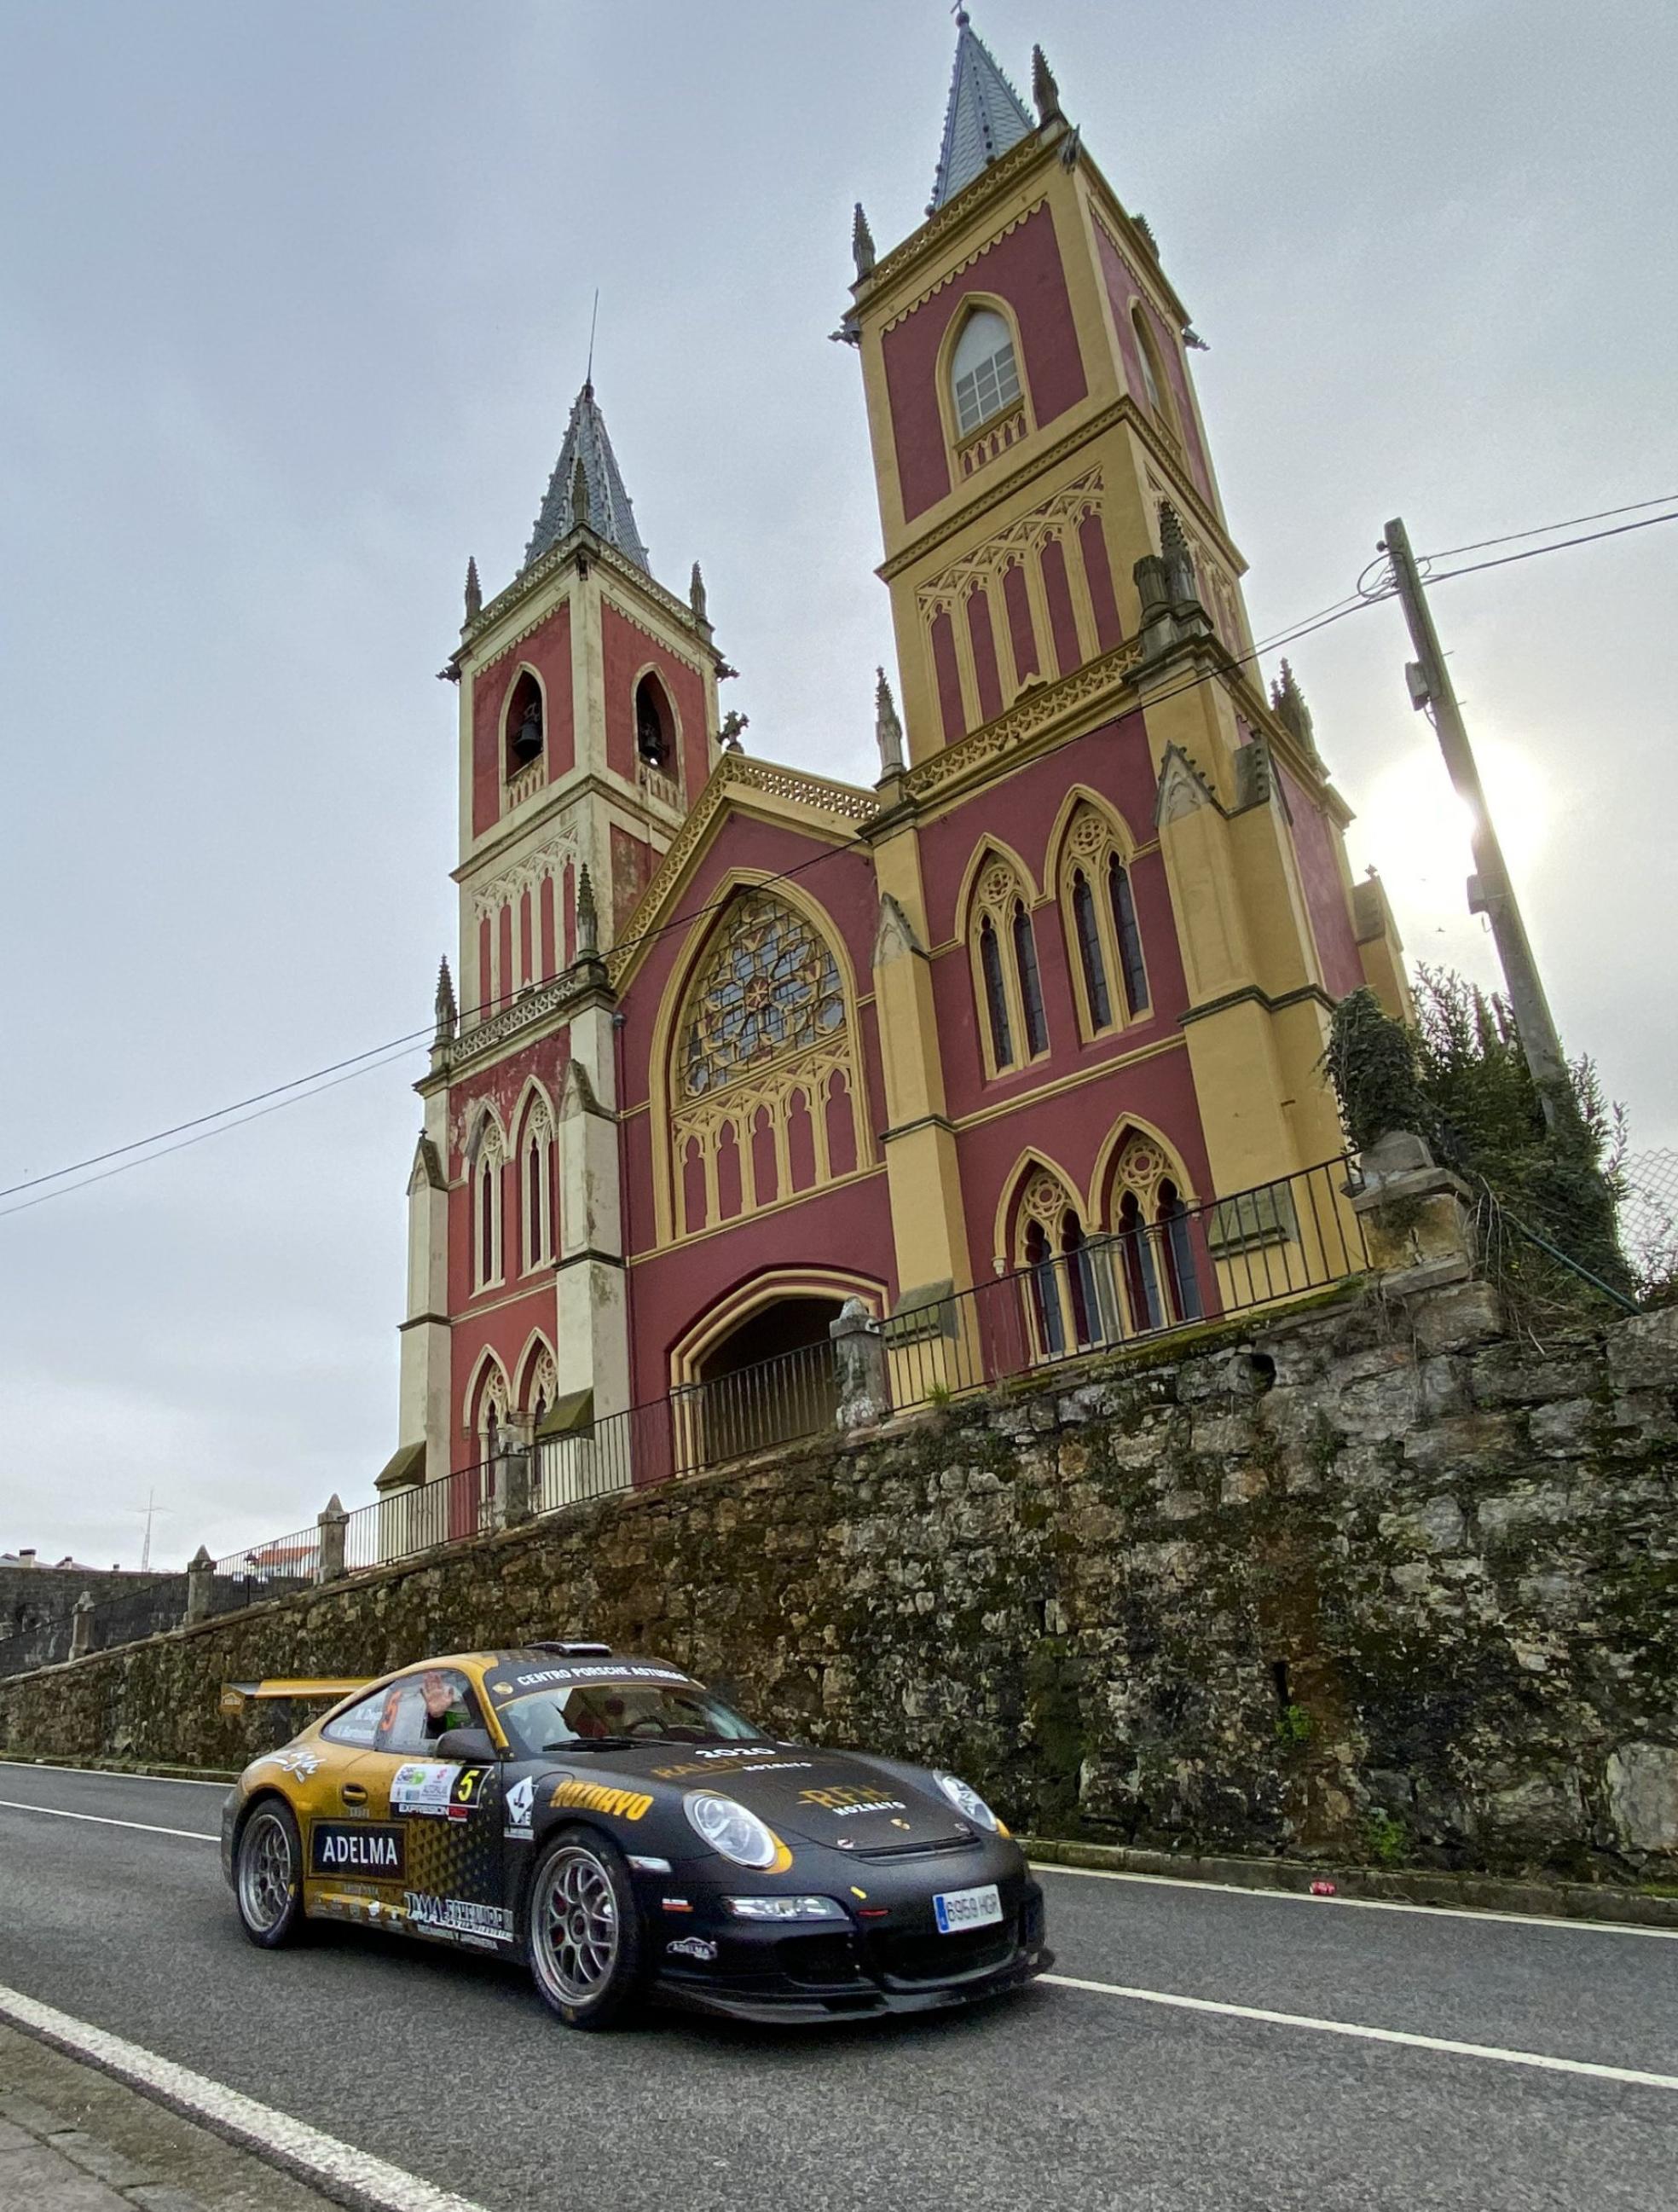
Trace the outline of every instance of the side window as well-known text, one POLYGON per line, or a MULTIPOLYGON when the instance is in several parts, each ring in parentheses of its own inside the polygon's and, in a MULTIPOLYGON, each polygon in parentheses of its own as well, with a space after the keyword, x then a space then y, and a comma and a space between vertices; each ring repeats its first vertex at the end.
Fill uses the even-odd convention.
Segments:
POLYGON ((323 1737, 336 1743, 368 1750, 373 1747, 387 1699, 388 1692, 382 1689, 358 1701, 322 1729, 323 1737))
POLYGON ((464 1674, 453 1668, 429 1668, 400 1679, 390 1686, 383 1702, 376 1747, 380 1751, 405 1755, 423 1754, 434 1748, 438 1739, 449 1729, 483 1725, 475 1695, 464 1674))
POLYGON ((982 307, 972 313, 961 331, 951 363, 951 380, 959 435, 964 437, 995 414, 1018 401, 1021 395, 1016 358, 1009 326, 995 311, 982 307))

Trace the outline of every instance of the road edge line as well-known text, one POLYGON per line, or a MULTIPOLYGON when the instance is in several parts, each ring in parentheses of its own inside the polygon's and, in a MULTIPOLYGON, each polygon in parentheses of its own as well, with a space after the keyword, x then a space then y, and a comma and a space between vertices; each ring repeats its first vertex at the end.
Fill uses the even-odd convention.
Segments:
POLYGON ((480 2206, 151 2051, 0 1984, 0 2021, 88 2063, 316 2188, 355 2212, 484 2212, 480 2206))
POLYGON ((1395 2045, 1401 2046, 1678 2093, 1678 2075, 1426 2035, 1423 2033, 1287 2013, 1232 2002, 1118 1984, 1050 1972, 1038 1978, 1043 1984, 1146 2003, 1271 2025, 1395 2045))
POLYGON ((1678 1929, 1626 1921, 1598 1920, 1465 1905, 1445 1905, 1385 1899, 1313 1894, 1310 1892, 1128 1869, 1080 1866, 1033 1856, 1030 1862, 1035 1872, 1183 1888, 1187 1890, 1316 1906, 1328 1905, 1535 1927, 1541 1929, 1596 1935, 1638 1936, 1678 1942, 1678 1929))

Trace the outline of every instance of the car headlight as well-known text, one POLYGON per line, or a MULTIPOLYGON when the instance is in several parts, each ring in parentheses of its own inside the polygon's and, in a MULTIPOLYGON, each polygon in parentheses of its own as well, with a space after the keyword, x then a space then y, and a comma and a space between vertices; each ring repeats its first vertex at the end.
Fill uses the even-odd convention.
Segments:
POLYGON ((711 1849, 736 1864, 759 1869, 769 1869, 782 1856, 782 1849, 775 1835, 756 1814, 731 1797, 704 1792, 691 1792, 684 1799, 686 1814, 691 1826, 711 1849))
POLYGON ((737 1917, 761 1922, 842 1921, 848 1917, 843 1907, 833 1899, 822 1896, 749 1896, 724 1898, 723 1902, 727 1911, 737 1917))
POLYGON ((952 1774, 939 1771, 933 1778, 942 1793, 958 1810, 980 1827, 991 1832, 1000 1832, 1001 1824, 990 1808, 971 1787, 952 1774))

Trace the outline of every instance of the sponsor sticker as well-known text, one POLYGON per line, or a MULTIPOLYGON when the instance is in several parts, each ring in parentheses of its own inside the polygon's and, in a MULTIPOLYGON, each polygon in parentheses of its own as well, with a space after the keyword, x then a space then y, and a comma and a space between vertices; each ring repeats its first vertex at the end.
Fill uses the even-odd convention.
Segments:
POLYGON ((305 1779, 317 1771, 322 1763, 320 1755, 307 1748, 296 1750, 283 1750, 263 1755, 252 1764, 258 1765, 272 1764, 295 1778, 305 1779))
POLYGON ((550 1806, 603 1813, 635 1822, 641 1819, 655 1802, 651 1795, 568 1778, 557 1783, 549 1800, 550 1806))
POLYGON ((312 1824, 310 1870, 314 1875, 346 1874, 401 1880, 405 1871, 405 1832, 399 1824, 392 1822, 320 1820, 312 1824))
MULTIPOLYGON (((512 1687, 514 1695, 557 1685, 575 1685, 581 1683, 631 1683, 652 1681, 693 1686, 691 1679, 678 1669, 657 1664, 613 1660, 599 1662, 578 1662, 532 1670, 514 1677, 512 1687)), ((496 1695, 506 1694, 505 1686, 498 1682, 491 1686, 496 1695)))
POLYGON ((438 1897, 426 1893, 407 1892, 405 1900, 408 1919, 416 1927, 450 1933, 468 1940, 508 1941, 513 1936, 513 1915, 508 1910, 473 1900, 438 1897))
POLYGON ((666 1953, 707 1963, 714 1961, 717 1955, 717 1946, 714 1942, 695 1936, 689 1936, 668 1942, 666 1947, 666 1953))
POLYGON ((482 1766, 462 1766, 447 1762, 408 1761, 398 1768, 391 1784, 391 1810, 404 1816, 435 1817, 462 1820, 468 1817, 480 1794, 489 1769, 482 1766))
POLYGON ((506 1821, 504 1834, 508 1838, 531 1838, 534 1796, 536 1784, 534 1777, 527 1777, 513 1785, 507 1793, 505 1801, 506 1821))
POLYGON ((874 1814, 900 1814, 907 1809, 904 1801, 891 1799, 884 1793, 864 1787, 840 1787, 826 1789, 803 1789, 799 1793, 799 1802, 822 1807, 841 1818, 874 1814))

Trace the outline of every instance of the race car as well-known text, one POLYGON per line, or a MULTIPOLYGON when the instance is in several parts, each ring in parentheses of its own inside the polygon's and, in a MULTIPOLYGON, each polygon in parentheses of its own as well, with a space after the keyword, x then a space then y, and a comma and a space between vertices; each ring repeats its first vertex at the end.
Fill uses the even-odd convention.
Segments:
POLYGON ((331 1711, 246 1767, 223 1806, 221 1856, 246 1936, 264 1948, 294 1941, 311 1918, 343 1920, 525 1960, 547 2006, 572 2027, 605 2028, 652 1998, 754 2021, 815 2021, 954 2006, 1018 1986, 1049 1968, 1042 1892, 1015 1840, 981 1797, 958 1778, 892 1760, 793 1744, 764 1735, 677 1666, 583 1642, 541 1642, 514 1650, 436 1658, 374 1680, 228 1685, 224 1710, 258 1698, 334 1697, 331 1711))

